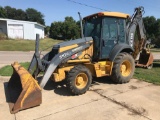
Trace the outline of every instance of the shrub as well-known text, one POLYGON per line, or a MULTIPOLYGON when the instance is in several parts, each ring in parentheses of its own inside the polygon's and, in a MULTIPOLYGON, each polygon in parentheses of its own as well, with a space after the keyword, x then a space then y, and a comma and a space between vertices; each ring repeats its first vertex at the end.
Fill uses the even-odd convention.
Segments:
POLYGON ((0 40, 6 40, 7 39, 7 35, 3 33, 0 33, 0 40))

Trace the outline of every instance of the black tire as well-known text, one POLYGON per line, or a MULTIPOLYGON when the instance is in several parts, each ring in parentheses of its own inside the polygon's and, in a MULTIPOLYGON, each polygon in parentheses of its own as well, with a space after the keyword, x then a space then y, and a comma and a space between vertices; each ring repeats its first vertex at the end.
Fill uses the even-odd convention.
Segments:
POLYGON ((77 65, 68 72, 66 80, 67 80, 67 86, 71 92, 72 94, 76 95, 80 95, 85 93, 89 88, 91 84, 92 80, 92 76, 89 70, 85 66, 81 65, 77 65))
POLYGON ((114 82, 122 84, 122 83, 126 83, 129 82, 133 75, 135 70, 135 63, 133 58, 130 54, 126 53, 119 53, 115 59, 114 62, 112 70, 112 73, 111 78, 114 82))

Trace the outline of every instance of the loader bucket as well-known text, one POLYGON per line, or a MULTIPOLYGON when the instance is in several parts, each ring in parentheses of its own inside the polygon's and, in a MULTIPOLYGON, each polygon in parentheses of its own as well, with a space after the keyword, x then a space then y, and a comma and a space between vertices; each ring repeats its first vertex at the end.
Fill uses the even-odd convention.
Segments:
POLYGON ((9 99, 11 99, 7 102, 9 102, 10 111, 11 113, 15 113, 21 110, 36 106, 41 104, 42 102, 42 96, 41 89, 37 82, 27 70, 21 66, 16 62, 13 64, 12 65, 13 69, 13 73, 9 81, 8 85, 9 99))

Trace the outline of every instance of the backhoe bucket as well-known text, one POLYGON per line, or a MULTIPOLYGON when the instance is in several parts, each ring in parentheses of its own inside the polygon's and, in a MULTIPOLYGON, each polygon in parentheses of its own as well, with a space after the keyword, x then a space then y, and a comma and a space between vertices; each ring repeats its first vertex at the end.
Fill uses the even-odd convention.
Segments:
POLYGON ((140 53, 140 55, 138 63, 137 62, 136 66, 143 67, 147 67, 153 64, 153 55, 149 52, 148 54, 146 51, 142 51, 144 52, 140 53))
POLYGON ((41 104, 42 102, 42 96, 41 89, 37 82, 27 70, 21 66, 16 62, 13 64, 12 65, 13 69, 13 73, 10 79, 8 84, 9 96, 10 101, 8 101, 9 103, 10 111, 11 113, 15 113, 21 110, 36 106, 41 104))

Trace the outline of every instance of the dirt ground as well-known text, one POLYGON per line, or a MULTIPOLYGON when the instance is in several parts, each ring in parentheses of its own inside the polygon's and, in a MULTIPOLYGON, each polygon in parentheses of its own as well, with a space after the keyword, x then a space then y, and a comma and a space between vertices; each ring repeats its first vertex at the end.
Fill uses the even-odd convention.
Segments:
POLYGON ((42 105, 18 112, 17 114, 10 114, 6 96, 5 93, 7 82, 9 78, 0 77, 0 97, 1 95, 0 104, 0 118, 3 120, 55 120, 69 120, 73 119, 78 120, 124 120, 160 120, 160 113, 159 115, 160 107, 159 101, 160 99, 160 86, 155 85, 134 79, 132 79, 129 83, 125 84, 115 84, 110 80, 106 77, 94 80, 91 87, 89 91, 82 95, 78 96, 72 96, 68 90, 66 86, 65 82, 59 83, 53 83, 51 80, 47 85, 42 91, 42 105))
MULTIPOLYGON (((3 120, 55 120, 69 120, 73 119, 78 120, 133 120, 160 120, 160 113, 159 115, 160 107, 160 86, 154 85, 153 84, 133 79, 127 84, 114 84, 109 78, 105 77, 98 79, 94 79, 89 91, 82 95, 78 96, 72 96, 68 90, 66 86, 65 82, 57 83, 50 81, 42 91, 42 105, 18 112, 17 114, 10 114, 9 110, 7 94, 5 94, 7 84, 8 84, 9 77, 4 77, 0 76, 0 119, 3 120)), ((0 58, 4 57, 0 60, 0 64, 9 64, 15 61, 25 62, 31 60, 33 52, 21 52, 11 53, 7 54, 6 52, 0 52, 0 58)), ((156 54, 157 57, 160 58, 159 54, 156 54)))

